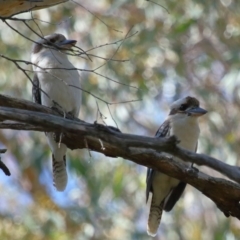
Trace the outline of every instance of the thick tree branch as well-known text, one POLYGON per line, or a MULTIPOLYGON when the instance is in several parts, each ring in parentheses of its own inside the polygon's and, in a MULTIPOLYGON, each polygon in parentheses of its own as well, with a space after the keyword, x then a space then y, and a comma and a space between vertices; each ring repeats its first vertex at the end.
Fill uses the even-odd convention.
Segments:
POLYGON ((0 0, 0 7, 1 5, 0 12, 0 18, 5 18, 10 17, 17 14, 24 12, 30 11, 37 10, 50 7, 64 2, 66 2, 69 0, 6 0, 0 0))
POLYGON ((47 108, 24 100, 20 100, 0 95, 0 120, 5 121, 0 124, 0 128, 6 128, 22 130, 50 131, 63 134, 62 142, 66 144, 70 149, 85 148, 102 153, 111 157, 121 157, 142 165, 156 169, 168 175, 189 183, 214 201, 226 216, 233 216, 240 219, 240 208, 239 204, 240 198, 240 185, 227 180, 212 177, 200 172, 187 171, 186 165, 177 162, 162 152, 167 153, 174 157, 178 157, 185 161, 193 162, 199 165, 206 165, 220 172, 236 182, 240 183, 240 172, 239 167, 231 166, 209 156, 202 154, 198 154, 187 151, 177 146, 178 140, 174 137, 157 139, 153 138, 121 133, 114 128, 96 124, 90 124, 77 119, 69 120, 62 117, 52 110, 47 108))

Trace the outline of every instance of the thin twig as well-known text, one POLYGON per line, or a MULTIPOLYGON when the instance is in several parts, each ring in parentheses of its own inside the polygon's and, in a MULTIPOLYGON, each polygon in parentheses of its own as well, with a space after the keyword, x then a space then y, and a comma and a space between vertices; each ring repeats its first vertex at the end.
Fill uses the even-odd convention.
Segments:
POLYGON ((2 169, 2 171, 6 174, 4 175, 10 176, 11 174, 8 168, 1 160, 1 154, 5 153, 7 150, 8 149, 0 149, 0 169, 2 169))
POLYGON ((111 61, 111 60, 116 54, 124 42, 124 39, 125 41, 129 33, 132 29, 134 27, 131 27, 124 38, 123 41, 122 40, 119 46, 118 46, 116 50, 113 54, 111 58, 101 65, 94 69, 94 71, 95 71, 101 68, 105 65, 110 61, 111 61))
POLYGON ((161 7, 169 14, 170 14, 170 13, 167 8, 158 3, 155 2, 151 0, 145 0, 147 1, 157 5, 161 7))
POLYGON ((85 51, 87 52, 95 50, 95 49, 107 46, 114 45, 120 42, 130 38, 137 34, 139 32, 137 31, 127 37, 124 38, 113 42, 111 43, 107 43, 96 46, 85 51))
POLYGON ((95 14, 89 10, 81 4, 73 0, 71 0, 72 2, 78 5, 87 11, 95 17, 107 27, 110 29, 114 30, 114 31, 122 33, 122 32, 116 29, 115 29, 108 25, 95 14))
POLYGON ((117 128, 119 129, 118 125, 114 118, 113 117, 113 116, 110 109, 109 105, 107 103, 107 107, 111 117, 113 120, 117 128))

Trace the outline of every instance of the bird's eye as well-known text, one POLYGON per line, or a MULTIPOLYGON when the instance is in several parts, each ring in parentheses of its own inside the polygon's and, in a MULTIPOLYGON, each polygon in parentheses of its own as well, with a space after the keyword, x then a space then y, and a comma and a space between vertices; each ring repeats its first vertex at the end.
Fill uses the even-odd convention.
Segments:
POLYGON ((187 109, 188 105, 187 107, 187 104, 182 104, 179 109, 179 110, 183 111, 187 109))

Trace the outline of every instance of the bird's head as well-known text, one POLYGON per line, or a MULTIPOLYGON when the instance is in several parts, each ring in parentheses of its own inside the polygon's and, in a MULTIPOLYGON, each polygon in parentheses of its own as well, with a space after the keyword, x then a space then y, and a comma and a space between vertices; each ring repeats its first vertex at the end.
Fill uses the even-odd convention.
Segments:
POLYGON ((199 102, 196 98, 188 96, 188 97, 183 98, 176 101, 170 106, 170 112, 169 114, 170 118, 179 119, 186 119, 190 118, 192 119, 196 119, 201 116, 207 113, 208 112, 204 109, 199 107, 199 102))
POLYGON ((43 38, 39 39, 35 44, 34 42, 33 48, 32 50, 33 54, 37 54, 44 50, 49 49, 51 49, 50 50, 55 48, 61 50, 68 50, 75 45, 77 41, 76 40, 72 40, 66 39, 67 38, 63 35, 58 33, 53 33, 55 34, 48 35, 43 38))

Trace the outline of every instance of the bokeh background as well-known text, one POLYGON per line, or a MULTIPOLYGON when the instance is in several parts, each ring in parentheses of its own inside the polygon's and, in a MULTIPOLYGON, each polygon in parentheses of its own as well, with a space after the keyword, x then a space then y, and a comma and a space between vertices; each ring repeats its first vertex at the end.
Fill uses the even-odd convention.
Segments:
MULTIPOLYGON (((32 30, 42 35, 58 32, 78 41, 77 46, 91 54, 90 59, 86 57, 71 57, 71 61, 81 70, 82 87, 104 101, 84 92, 80 118, 91 123, 95 121, 119 127, 122 132, 148 136, 153 136, 168 114, 168 106, 176 99, 189 95, 197 97, 203 107, 210 112, 200 120, 201 133, 198 152, 205 153, 233 165, 239 165, 240 141, 239 113, 240 101, 240 75, 239 71, 240 59, 239 49, 240 43, 240 5, 238 1, 230 0, 210 1, 188 0, 178 1, 174 0, 164 1, 155 0, 156 4, 152 2, 141 0, 120 0, 116 1, 104 0, 76 0, 43 10, 17 15, 18 18, 31 19, 27 22, 33 30, 20 21, 6 21, 20 33, 12 29, 4 22, 0 22, 0 53, 14 59, 30 60, 31 42, 18 33, 34 40, 39 38, 32 30), (107 61, 101 58, 129 61, 107 61), (121 42, 127 34, 133 36, 121 42)), ((9 149, 2 157, 12 174, 9 178, 0 172, 0 239, 33 240, 37 239, 64 240, 71 239, 88 240, 153 239, 146 234, 146 226, 149 208, 145 203, 145 180, 146 168, 120 158, 112 159, 86 149, 69 151, 67 157, 69 180, 67 188, 63 193, 58 193, 52 185, 50 152, 43 133, 22 131, 0 130, 0 147, 9 149)), ((211 239, 220 240, 229 240, 240 239, 240 222, 233 218, 226 218, 213 202, 189 185, 172 212, 163 214, 158 234, 154 239, 189 240, 211 239)), ((10 61, 0 57, 0 94, 31 100, 31 83, 23 73, 10 61)), ((214 176, 222 177, 219 173, 202 166, 201 171, 214 176)), ((31 66, 21 64, 27 70, 31 70, 31 66)), ((33 73, 29 71, 29 76, 33 77, 33 73)))

